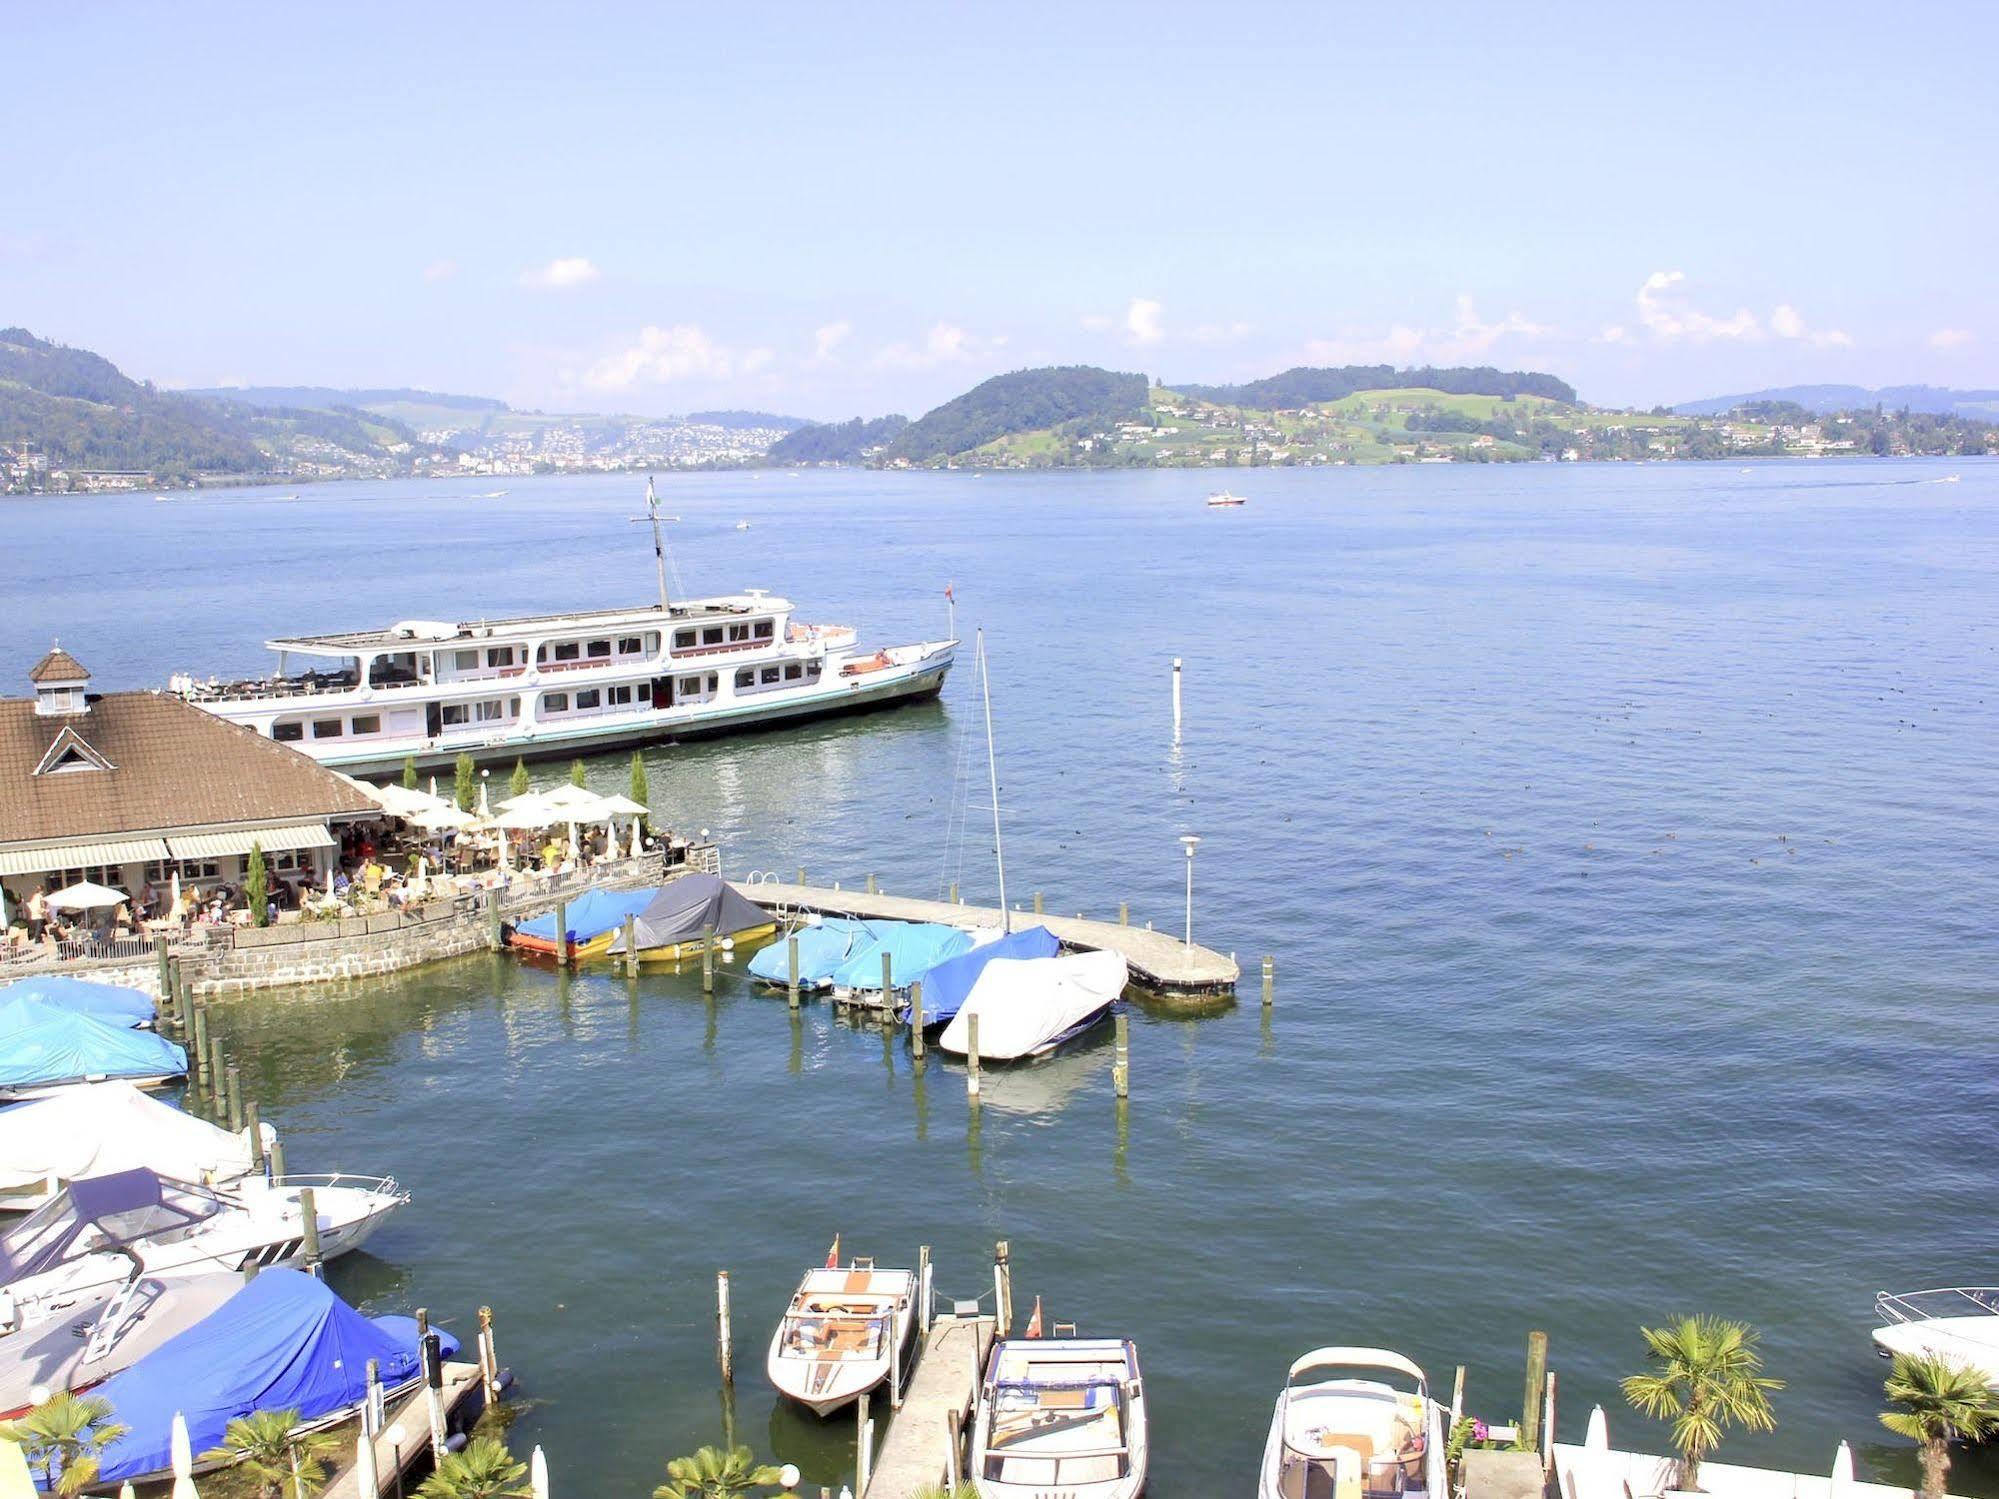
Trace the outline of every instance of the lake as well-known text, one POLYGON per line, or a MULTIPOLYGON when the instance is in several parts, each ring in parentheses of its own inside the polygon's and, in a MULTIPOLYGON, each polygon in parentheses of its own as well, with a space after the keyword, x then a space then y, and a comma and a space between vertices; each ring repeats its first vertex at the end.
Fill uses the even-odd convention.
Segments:
MULTIPOLYGON (((1995 825, 1999 825, 1999 462, 1963 460, 1640 466, 1436 466, 1230 474, 1247 508, 1206 510, 1216 474, 703 474, 662 478, 677 574, 691 593, 767 587, 879 644, 942 635, 952 583, 960 633, 987 630, 1010 896, 1178 927, 1193 832, 1195 937, 1244 960, 1243 997, 1221 1008, 1133 1007, 1131 1101, 1118 1117, 1106 1033, 1046 1063, 994 1075, 974 1122, 959 1070, 811 1005, 796 1020, 729 970, 704 1004, 697 974, 567 978, 482 954, 391 980, 228 1000, 215 1013, 295 1168, 394 1172, 416 1201, 331 1281, 371 1310, 425 1305, 464 1334, 484 1301, 531 1401, 514 1445, 543 1444, 566 1492, 647 1494, 669 1459, 722 1433, 712 1331, 714 1272, 735 1282, 738 1439, 835 1486, 852 1466, 852 1428, 775 1407, 762 1349, 797 1277, 830 1243, 900 1265, 931 1244, 945 1294, 988 1287, 993 1240, 1011 1241, 1019 1307, 1138 1341, 1152 1407, 1156 1499, 1251 1492, 1273 1399, 1292 1357, 1322 1343, 1382 1344, 1416 1358, 1445 1397, 1459 1362, 1479 1414, 1515 1416, 1527 1330, 1549 1331, 1568 1441, 1603 1402, 1614 1443, 1660 1450, 1665 1432, 1624 1407, 1615 1381, 1643 1365, 1638 1326, 1697 1310, 1753 1321, 1783 1390, 1774 1434, 1729 1438, 1719 1455, 1821 1472, 1848 1437, 1864 1474, 1913 1481, 1910 1448, 1880 1430, 1874 1292, 1998 1280, 1990 1210, 1999 1174, 1995 825), (1185 728, 1173 737, 1169 663, 1185 659, 1185 728), (1277 958, 1276 1007, 1262 1010, 1252 970, 1277 958)), ((646 600, 654 589, 640 478, 600 477, 329 485, 301 490, 4 502, 5 590, 17 692, 53 636, 114 689, 268 668, 267 635, 646 600)), ((648 753, 653 804, 676 828, 720 839, 726 867, 992 898, 978 682, 961 668, 935 704, 648 753)), ((1952 1488, 1999 1494, 1999 1462, 1961 1458, 1952 1488)), ((594 785, 623 789, 622 755, 591 765, 594 785)))

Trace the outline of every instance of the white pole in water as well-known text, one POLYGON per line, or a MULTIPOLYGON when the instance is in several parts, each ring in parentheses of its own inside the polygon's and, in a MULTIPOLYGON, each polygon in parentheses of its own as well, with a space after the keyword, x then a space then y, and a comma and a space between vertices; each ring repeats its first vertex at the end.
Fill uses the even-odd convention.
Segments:
POLYGON ((1192 950, 1193 877, 1195 850, 1201 839, 1195 835, 1181 835, 1179 840, 1186 849, 1186 908, 1184 945, 1188 953, 1192 950))
POLYGON ((1182 721, 1182 660, 1176 657, 1172 663, 1172 699, 1174 735, 1176 739, 1180 736, 1182 721))
POLYGON ((646 502, 654 539, 657 580, 662 614, 671 614, 666 582, 666 576, 658 508, 653 479, 649 473, 647 481, 646 502))
POLYGON ((989 781, 991 790, 999 900, 1003 934, 1010 932, 1010 916, 1005 893, 1003 851, 1001 840, 1000 815, 990 701, 989 681, 982 627, 977 635, 977 653, 979 665, 988 745, 989 781))

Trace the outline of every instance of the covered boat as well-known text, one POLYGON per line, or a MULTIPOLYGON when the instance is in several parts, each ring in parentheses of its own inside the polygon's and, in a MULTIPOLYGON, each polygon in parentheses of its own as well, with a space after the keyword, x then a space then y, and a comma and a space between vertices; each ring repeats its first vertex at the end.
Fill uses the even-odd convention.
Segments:
POLYGON ((858 945, 843 964, 834 971, 832 981, 836 991, 879 991, 882 983, 882 961, 885 953, 890 961, 891 987, 900 991, 942 962, 974 947, 974 935, 963 929, 945 924, 886 921, 872 923, 873 940, 858 945))
MULTIPOLYGON (((876 923, 851 918, 825 917, 797 929, 800 989, 815 990, 830 985, 834 973, 860 945, 872 941, 876 923)), ((767 984, 789 985, 789 943, 781 940, 761 949, 751 960, 747 969, 752 978, 767 984)))
POLYGON ((28 1207, 69 1181, 143 1167, 167 1177, 214 1184, 233 1181, 258 1168, 276 1133, 267 1123, 260 1127, 264 1138, 255 1149, 247 1131, 232 1132, 188 1114, 124 1081, 86 1084, 0 1110, 0 1207, 28 1207))
POLYGON ((1060 942, 1042 925, 1006 935, 939 963, 922 975, 925 1025, 945 1023, 955 1017, 986 965, 996 958, 1019 959, 1051 958, 1060 954, 1060 942))
MULTIPOLYGON (((639 914, 661 892, 657 886, 630 890, 588 890, 561 909, 566 918, 566 947, 571 962, 600 955, 620 933, 625 917, 639 914)), ((550 911, 517 925, 510 938, 510 946, 524 952, 547 956, 557 955, 556 911, 550 911)))
POLYGON ((1149 1445, 1144 1391, 1134 1344, 1123 1338, 1042 1337, 1031 1336, 995 1342, 978 1393, 971 1440, 970 1471, 982 1497, 1032 1499, 1058 1492, 1068 1499, 1134 1499, 1144 1489, 1149 1445))
POLYGON ((186 1074, 185 1050, 153 1032, 133 1029, 61 1009, 29 996, 0 1000, 0 1102, 42 1096, 53 1091, 87 1082, 121 1078, 145 1087, 159 1087, 186 1074))
MULTIPOLYGON (((714 874, 695 872, 678 877, 656 892, 635 918, 634 936, 641 964, 673 962, 700 953, 705 932, 712 932, 715 940, 745 941, 767 936, 776 930, 773 917, 714 874)), ((621 925, 602 952, 607 957, 624 953, 624 936, 621 925)))
POLYGON ((54 1008, 89 1016, 110 1024, 130 1027, 151 1026, 157 1017, 157 1008, 152 997, 135 988, 57 975, 43 975, 21 979, 0 988, 0 1002, 17 998, 33 998, 54 1008))
POLYGON ((1995 1389, 1999 1389, 1999 1287, 1942 1287, 1902 1293, 1879 1293, 1875 1308, 1884 1323, 1871 1334, 1878 1351, 1886 1358, 1901 1354, 1936 1357, 1980 1373, 1995 1389))
POLYGON ((1442 1410, 1429 1396, 1423 1371, 1408 1358, 1387 1349, 1328 1346, 1302 1356, 1292 1364, 1274 1412, 1261 1471, 1258 1499, 1398 1499, 1402 1496, 1448 1499, 1442 1410), (1400 1376, 1401 1389, 1384 1375, 1400 1376))
POLYGON ((1119 953, 1092 951, 1057 957, 1034 959, 996 958, 986 965, 938 1042, 944 1050, 963 1055, 969 1047, 969 1017, 978 1015, 980 1054, 984 1060, 1010 1060, 1045 1053, 1097 1022, 1120 996, 1128 979, 1128 965, 1119 953))
POLYGON ((127 1368, 172 1338, 201 1322, 249 1284, 241 1274, 219 1273, 139 1278, 114 1294, 84 1298, 43 1323, 0 1330, 0 1420, 20 1415, 38 1403, 37 1393, 82 1392, 127 1368))
MULTIPOLYGON (((177 1336, 96 1390, 127 1433, 103 1449, 99 1478, 105 1483, 141 1482, 170 1470, 173 1417, 183 1414, 196 1458, 220 1445, 230 1421, 260 1411, 297 1409, 305 1427, 331 1425, 355 1413, 367 1398, 367 1363, 378 1360, 381 1382, 390 1397, 421 1380, 421 1360, 415 1323, 404 1317, 367 1318, 349 1306, 316 1277, 279 1268, 262 1273, 214 1314, 177 1336)), ((447 1355, 456 1351, 456 1341, 440 1333, 447 1355)))
POLYGON ((872 1259, 855 1258, 844 1269, 833 1263, 807 1272, 791 1300, 770 1345, 766 1368, 776 1389, 822 1416, 863 1396, 891 1378, 906 1375, 911 1365, 910 1346, 916 1324, 916 1276, 907 1269, 876 1269, 872 1259))

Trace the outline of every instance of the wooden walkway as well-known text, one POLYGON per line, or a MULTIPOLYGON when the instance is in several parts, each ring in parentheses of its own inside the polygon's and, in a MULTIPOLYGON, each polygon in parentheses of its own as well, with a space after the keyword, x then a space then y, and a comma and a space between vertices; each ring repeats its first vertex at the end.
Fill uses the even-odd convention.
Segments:
MULTIPOLYGON (((1134 982, 1141 988, 1164 994, 1232 994, 1240 975, 1238 964, 1228 956, 1197 945, 1189 948, 1176 935, 1118 923, 1017 911, 1011 914, 1013 929, 1042 924, 1070 950, 1114 950, 1126 959, 1134 982)), ((733 883, 741 894, 768 909, 966 926, 998 924, 1002 914, 998 909, 913 898, 775 882, 733 883)))
POLYGON ((967 1423, 996 1327, 992 1316, 936 1318, 926 1336, 901 1409, 893 1414, 860 1499, 906 1499, 945 1481, 946 1473, 959 1455, 952 1450, 948 1417, 954 1411, 967 1423))
MULTIPOLYGON (((388 1408, 383 1430, 375 1440, 376 1464, 380 1486, 378 1494, 364 1493, 351 1444, 338 1458, 344 1466, 321 1493, 323 1499, 380 1499, 381 1494, 404 1492, 402 1477, 418 1464, 430 1461, 430 1423, 425 1392, 421 1387, 388 1408), (399 1426, 403 1435, 399 1441, 391 1435, 399 1426)), ((461 1429, 477 1416, 484 1401, 480 1367, 475 1363, 445 1362, 443 1396, 447 1425, 461 1429), (458 1422, 459 1411, 468 1399, 474 1402, 463 1423, 458 1422)))

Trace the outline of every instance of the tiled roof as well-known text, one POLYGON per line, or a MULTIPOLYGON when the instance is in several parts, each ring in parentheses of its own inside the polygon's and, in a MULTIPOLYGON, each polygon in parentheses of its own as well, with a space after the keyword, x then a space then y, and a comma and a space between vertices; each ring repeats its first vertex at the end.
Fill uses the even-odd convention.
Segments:
POLYGON ((30 672, 30 681, 37 684, 47 681, 76 681, 87 680, 91 674, 73 656, 58 645, 51 649, 30 672))
POLYGON ((39 716, 31 700, 0 700, 0 845, 256 822, 261 823, 377 811, 375 803, 349 781, 297 751, 168 696, 139 692, 108 694, 95 700, 86 714, 39 716), (59 733, 70 728, 113 767, 34 774, 59 733))

